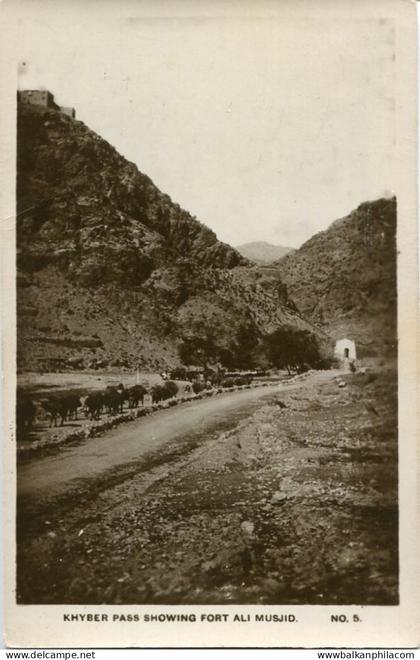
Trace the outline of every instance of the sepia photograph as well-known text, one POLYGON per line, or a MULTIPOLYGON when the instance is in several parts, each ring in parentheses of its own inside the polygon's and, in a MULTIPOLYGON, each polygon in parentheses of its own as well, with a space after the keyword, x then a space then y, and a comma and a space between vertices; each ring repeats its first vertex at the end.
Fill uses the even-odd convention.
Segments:
MULTIPOLYGON (((111 606, 258 606, 264 622, 294 622, 293 606, 399 606, 401 599, 399 476, 399 361, 398 288, 401 166, 398 130, 398 20, 386 9, 399 3, 384 1, 365 12, 358 1, 353 14, 333 9, 327 0, 316 3, 325 11, 304 10, 308 3, 270 2, 182 2, 167 3, 135 2, 21 2, 14 16, 17 60, 13 106, 16 129, 16 181, 15 232, 16 342, 13 445, 16 476, 14 604, 18 605, 111 606)), ((164 622, 168 615, 149 607, 148 621, 164 622)))

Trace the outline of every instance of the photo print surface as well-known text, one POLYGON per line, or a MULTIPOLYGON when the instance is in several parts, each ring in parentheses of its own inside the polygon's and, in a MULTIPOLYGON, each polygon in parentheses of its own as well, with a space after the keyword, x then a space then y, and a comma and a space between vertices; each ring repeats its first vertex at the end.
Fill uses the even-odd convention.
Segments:
MULTIPOLYGON (((330 2, 195 3, 134 2, 33 4, 24 0, 10 14, 14 32, 13 120, 16 127, 15 234, 11 288, 16 291, 16 358, 13 373, 10 456, 16 493, 11 490, 11 594, 18 613, 45 611, 50 623, 83 605, 81 612, 125 613, 124 624, 141 621, 145 644, 164 620, 149 628, 143 614, 172 612, 199 617, 200 607, 215 607, 214 612, 240 612, 270 629, 266 640, 275 646, 273 620, 296 636, 307 606, 325 606, 323 620, 332 626, 330 611, 361 627, 366 606, 385 617, 404 602, 408 583, 403 545, 411 478, 410 402, 409 297, 416 288, 403 269, 413 263, 408 167, 408 121, 402 121, 402 66, 408 21, 392 0, 332 8, 330 2)), ((228 645, 230 620, 219 621, 217 640, 228 645)), ((107 615, 101 641, 112 639, 112 615, 107 615)), ((245 641, 260 633, 250 625, 245 641)), ((307 608, 310 617, 323 609, 307 608)))

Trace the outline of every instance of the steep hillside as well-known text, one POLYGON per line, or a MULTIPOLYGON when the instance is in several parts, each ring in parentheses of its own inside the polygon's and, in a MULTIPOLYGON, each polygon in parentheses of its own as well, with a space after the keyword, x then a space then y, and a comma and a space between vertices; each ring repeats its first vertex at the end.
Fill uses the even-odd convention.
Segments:
POLYGON ((228 345, 244 327, 256 334, 272 330, 284 322, 305 326, 290 302, 278 275, 261 272, 231 247, 218 241, 215 234, 159 191, 149 178, 117 153, 115 149, 83 124, 57 111, 27 105, 19 107, 18 123, 17 234, 18 297, 18 365, 20 369, 42 369, 61 368, 69 359, 82 361, 85 366, 94 363, 133 367, 157 368, 177 363, 179 341, 210 328, 220 344, 228 345))
POLYGON ((256 241, 236 246, 236 250, 244 257, 259 265, 268 264, 281 258, 294 249, 278 245, 274 245, 264 241, 256 241))
POLYGON ((396 198, 363 203, 345 218, 336 221, 326 230, 315 235, 298 250, 282 258, 277 264, 281 279, 287 286, 288 293, 301 313, 316 325, 325 329, 334 337, 349 336, 357 341, 362 354, 378 354, 396 352, 396 307, 397 303, 396 278, 396 198))

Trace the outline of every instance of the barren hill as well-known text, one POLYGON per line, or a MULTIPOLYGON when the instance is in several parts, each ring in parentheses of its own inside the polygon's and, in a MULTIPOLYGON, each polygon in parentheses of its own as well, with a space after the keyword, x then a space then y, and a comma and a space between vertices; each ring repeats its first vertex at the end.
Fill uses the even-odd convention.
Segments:
POLYGON ((277 274, 261 272, 231 247, 218 241, 216 235, 158 189, 151 180, 85 125, 55 110, 27 105, 18 107, 17 250, 18 282, 18 368, 23 369, 58 369, 69 360, 81 359, 85 365, 96 363, 132 367, 158 368, 178 363, 178 346, 181 339, 210 330, 220 344, 228 345, 244 332, 255 336, 274 329, 285 322, 304 327, 304 323, 296 313, 277 274))
POLYGON ((286 256, 276 263, 282 281, 286 284, 288 293, 301 313, 316 325, 322 327, 334 337, 348 336, 357 340, 362 353, 369 354, 392 353, 396 351, 396 198, 363 203, 346 217, 336 221, 325 231, 319 233, 303 244, 301 248, 286 256))
POLYGON ((236 246, 236 250, 244 257, 260 265, 265 264, 269 264, 272 262, 281 258, 294 249, 291 248, 273 244, 263 241, 255 241, 236 246))

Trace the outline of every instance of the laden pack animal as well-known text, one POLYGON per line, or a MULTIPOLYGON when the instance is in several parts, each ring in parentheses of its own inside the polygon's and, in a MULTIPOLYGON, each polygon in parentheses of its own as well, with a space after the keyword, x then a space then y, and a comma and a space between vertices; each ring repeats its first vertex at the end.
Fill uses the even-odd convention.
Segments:
POLYGON ((104 403, 107 408, 109 414, 118 414, 123 412, 124 402, 128 400, 128 393, 122 385, 117 387, 112 386, 108 386, 105 391, 104 396, 104 403))
POLYGON ((128 400, 129 408, 134 408, 138 407, 140 401, 143 406, 144 404, 144 397, 147 393, 146 388, 141 385, 136 385, 130 388, 129 388, 127 392, 128 396, 128 400))
POLYGON ((25 429, 27 430, 31 428, 36 415, 36 407, 33 401, 29 396, 18 391, 16 399, 16 426, 18 434, 25 429))
POLYGON ((48 397, 48 399, 44 399, 41 404, 44 409, 50 416, 50 427, 54 422, 54 426, 57 426, 57 419, 61 417, 61 427, 65 421, 72 419, 77 419, 77 411, 81 404, 79 396, 71 392, 67 392, 56 392, 48 397))
POLYGON ((168 398, 175 397, 178 392, 178 386, 174 381, 170 380, 163 385, 164 389, 166 390, 168 394, 169 395, 164 398, 168 398))
POLYGON ((62 426, 66 420, 68 412, 68 407, 67 403, 64 398, 57 396, 52 395, 47 399, 41 400, 41 405, 47 414, 50 418, 50 427, 55 426, 56 428, 58 418, 61 418, 60 426, 62 426))
POLYGON ((88 418, 90 416, 90 420, 99 419, 102 408, 104 404, 104 394, 101 392, 93 392, 86 397, 84 405, 85 409, 85 413, 88 418))
POLYGON ((80 397, 77 395, 72 393, 68 393, 63 397, 67 405, 68 419, 72 419, 77 420, 77 413, 78 409, 81 405, 80 397))
POLYGON ((152 403, 158 403, 167 398, 167 393, 164 387, 159 385, 157 385, 152 388, 151 392, 152 398, 152 403))
POLYGON ((178 388, 173 381, 169 381, 162 385, 157 385, 153 387, 151 392, 152 396, 152 403, 158 403, 165 400, 171 398, 177 394, 178 388))

